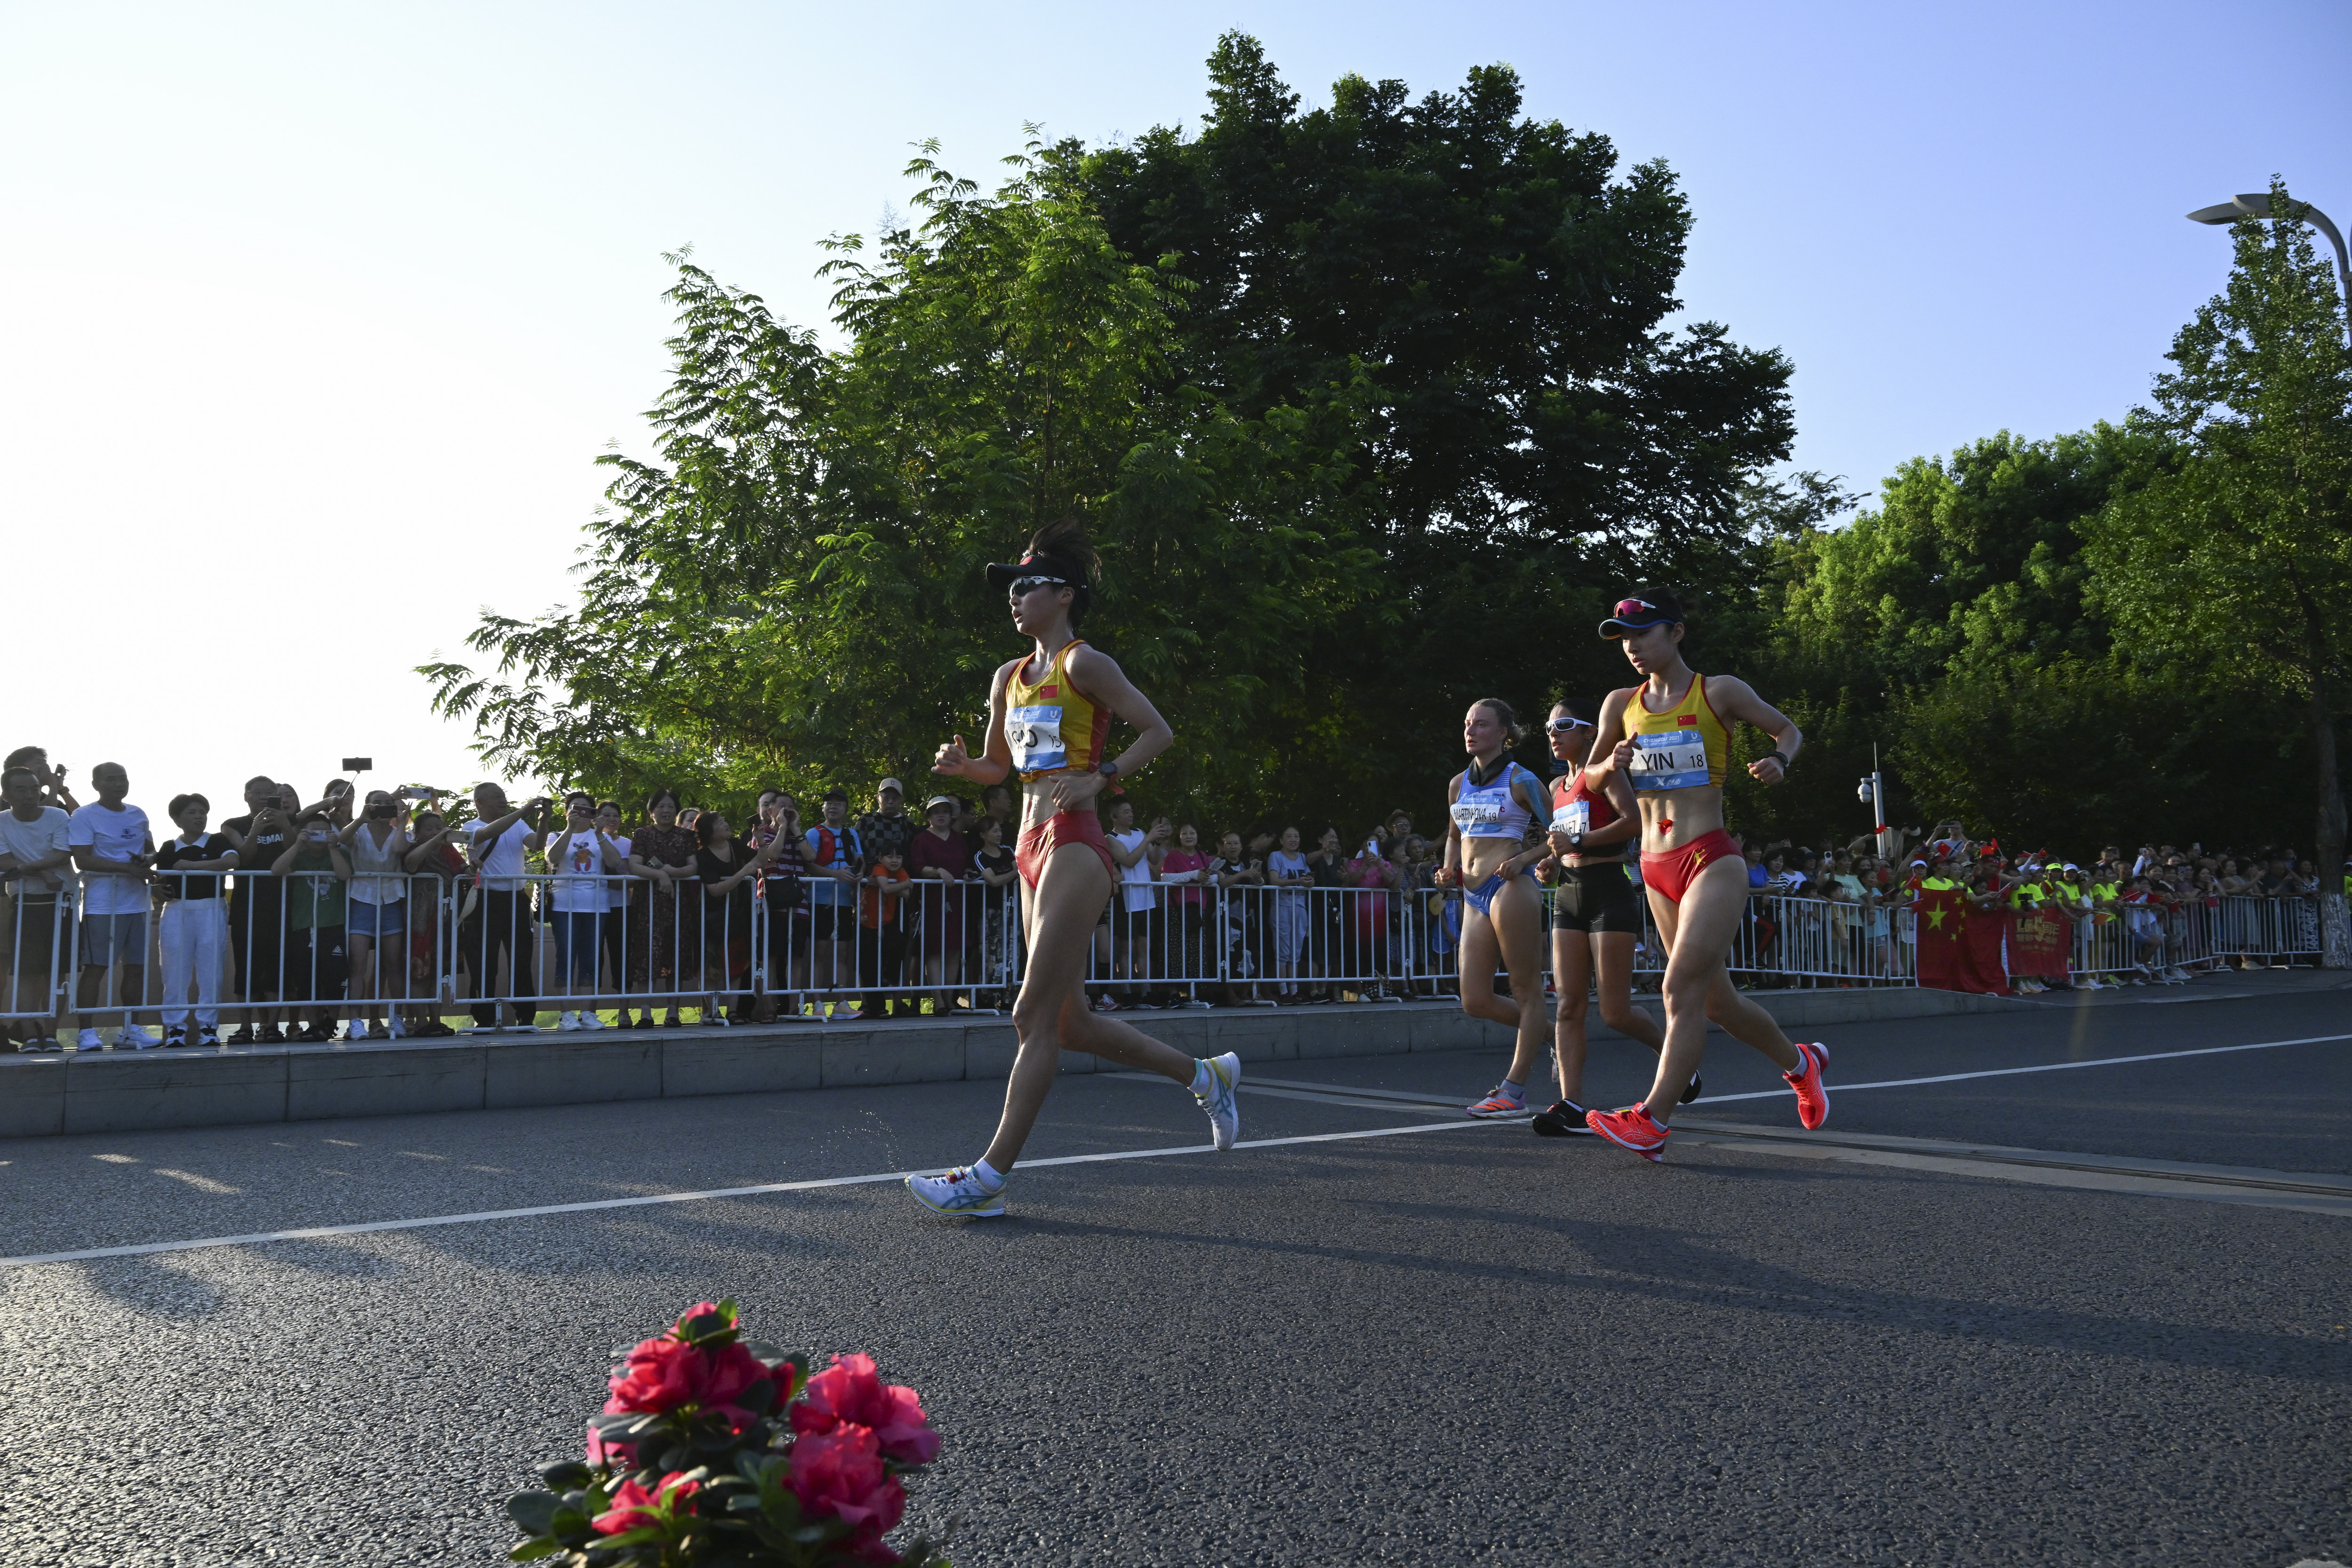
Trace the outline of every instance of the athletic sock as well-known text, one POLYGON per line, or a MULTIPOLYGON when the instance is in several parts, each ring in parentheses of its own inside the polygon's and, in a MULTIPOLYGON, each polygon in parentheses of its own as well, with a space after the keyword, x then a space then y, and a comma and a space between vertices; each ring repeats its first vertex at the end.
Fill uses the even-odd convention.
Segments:
POLYGON ((1191 1091, 1197 1096, 1202 1096, 1208 1093, 1213 1081, 1213 1077, 1208 1060, 1204 1058, 1196 1058, 1196 1069, 1191 1083, 1191 1091))
POLYGON ((983 1158, 970 1167, 984 1190, 991 1192, 1000 1189, 1004 1184, 1005 1177, 994 1168, 983 1158))
POLYGON ((1526 1086, 1505 1079, 1498 1086, 1498 1091, 1512 1100, 1521 1103, 1525 1103, 1526 1086))

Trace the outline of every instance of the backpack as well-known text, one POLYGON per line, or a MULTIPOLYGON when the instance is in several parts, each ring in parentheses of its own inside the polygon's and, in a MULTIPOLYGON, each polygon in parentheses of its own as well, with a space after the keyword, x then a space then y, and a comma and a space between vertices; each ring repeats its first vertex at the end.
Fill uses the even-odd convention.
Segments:
POLYGON ((862 844, 854 827, 843 829, 850 847, 850 858, 845 861, 838 853, 843 836, 837 836, 830 827, 820 825, 814 831, 818 847, 818 863, 821 868, 831 869, 843 865, 857 866, 863 858, 862 844))

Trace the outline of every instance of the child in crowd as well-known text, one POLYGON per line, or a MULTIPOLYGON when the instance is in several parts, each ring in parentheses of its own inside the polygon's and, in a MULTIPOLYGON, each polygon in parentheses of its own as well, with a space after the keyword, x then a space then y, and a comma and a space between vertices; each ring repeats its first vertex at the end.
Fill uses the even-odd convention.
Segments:
POLYGON ((861 913, 866 931, 859 952, 860 980, 867 990, 861 1015, 868 1018, 893 1016, 901 1007, 909 1014, 919 1011, 919 1004, 903 1002, 894 1005, 886 1001, 879 988, 900 984, 907 944, 904 919, 906 900, 912 889, 911 876, 905 867, 903 851, 894 845, 884 851, 869 872, 861 913))

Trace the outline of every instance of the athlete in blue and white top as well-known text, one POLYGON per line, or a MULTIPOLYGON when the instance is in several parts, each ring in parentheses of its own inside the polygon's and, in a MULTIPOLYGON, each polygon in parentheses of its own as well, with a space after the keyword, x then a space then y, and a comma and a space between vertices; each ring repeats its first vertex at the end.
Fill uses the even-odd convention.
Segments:
POLYGON ((1438 882, 1464 891, 1458 964, 1464 1011, 1516 1029, 1515 1056, 1507 1077, 1487 1097, 1465 1109, 1475 1118, 1528 1116, 1525 1087, 1542 1050, 1549 1022, 1542 997, 1542 898, 1528 870, 1549 852, 1546 839, 1530 837, 1530 828, 1549 816, 1542 782, 1508 755, 1523 736, 1509 704, 1491 697, 1474 703, 1465 714, 1464 738, 1471 765, 1449 785, 1449 830, 1438 882), (1509 979, 1510 998, 1498 997, 1492 987, 1498 958, 1509 979))

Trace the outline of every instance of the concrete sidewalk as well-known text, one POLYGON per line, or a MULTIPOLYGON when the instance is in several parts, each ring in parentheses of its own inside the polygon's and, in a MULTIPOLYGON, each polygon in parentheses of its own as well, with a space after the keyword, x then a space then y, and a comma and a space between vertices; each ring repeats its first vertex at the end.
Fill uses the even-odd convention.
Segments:
MULTIPOLYGON (((782 1023, 761 1026, 470 1036, 442 1039, 0 1057, 0 1138, 242 1124, 463 1110, 483 1110, 870 1085, 1002 1079, 1009 1073, 1018 1042, 1006 1017, 921 1018, 860 1024, 782 1023)), ((1506 1030, 1469 1017, 1449 1001, 1121 1014, 1142 1031, 1199 1057, 1234 1051, 1249 1063, 1507 1047, 1506 1030)), ((2022 1001, 1893 987, 1869 990, 1751 993, 1788 1027, 2025 1008, 2022 1001)), ((1065 1052, 1064 1072, 1097 1071, 1094 1057, 1065 1052)))

